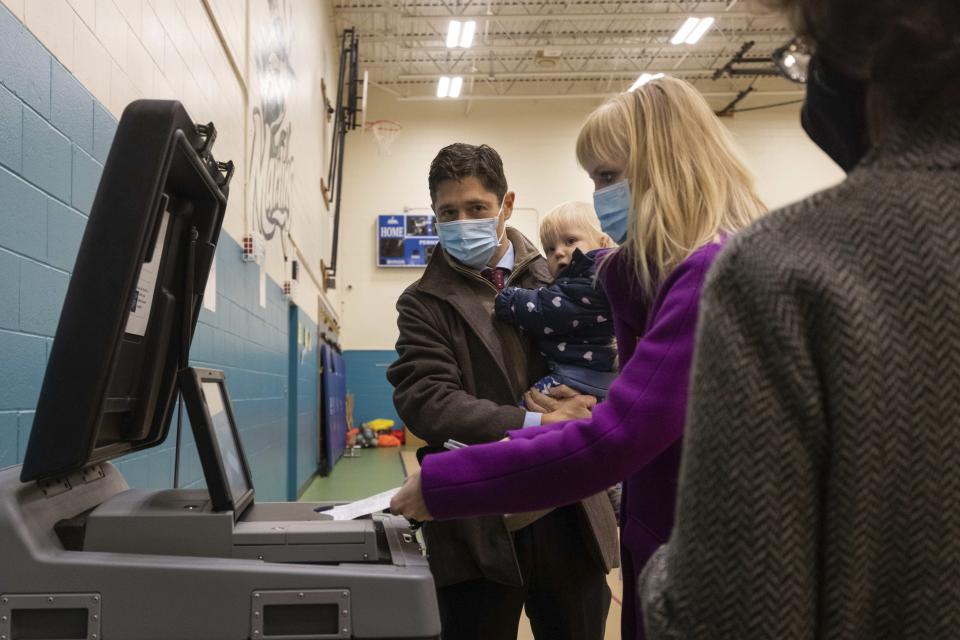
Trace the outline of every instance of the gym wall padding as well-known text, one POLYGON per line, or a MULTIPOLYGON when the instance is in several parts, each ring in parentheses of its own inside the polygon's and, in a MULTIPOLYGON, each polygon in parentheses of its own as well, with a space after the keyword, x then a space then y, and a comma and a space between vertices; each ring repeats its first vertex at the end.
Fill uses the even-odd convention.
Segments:
POLYGON ((316 435, 320 414, 318 388, 319 384, 318 369, 317 325, 297 306, 289 305, 289 373, 288 426, 287 498, 294 501, 307 487, 318 468, 318 460, 316 448, 316 435))
POLYGON ((323 344, 320 348, 320 354, 322 366, 322 386, 324 415, 323 432, 324 449, 326 454, 325 466, 327 471, 332 470, 344 452, 346 447, 347 422, 346 417, 346 384, 345 365, 342 355, 328 344, 323 344))

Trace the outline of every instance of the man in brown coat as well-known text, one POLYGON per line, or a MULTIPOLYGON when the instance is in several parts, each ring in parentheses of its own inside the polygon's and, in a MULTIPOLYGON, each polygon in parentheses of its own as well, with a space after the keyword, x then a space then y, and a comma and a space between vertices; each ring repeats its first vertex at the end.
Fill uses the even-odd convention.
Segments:
MULTIPOLYGON (((398 300, 398 359, 387 372, 398 413, 411 431, 429 443, 418 455, 442 455, 444 442, 450 438, 469 445, 502 439, 509 430, 540 424, 541 415, 527 412, 516 404, 523 393, 547 371, 544 360, 532 350, 532 342, 510 326, 493 319, 494 299, 504 284, 530 288, 548 284, 551 279, 544 259, 522 234, 506 227, 516 195, 508 190, 500 157, 491 147, 455 144, 442 149, 430 167, 429 184, 441 245, 432 257, 422 278, 408 288, 398 300)), ((424 532, 431 567, 437 584, 444 640, 494 640, 515 638, 523 606, 538 640, 602 640, 610 598, 605 575, 617 562, 616 521, 607 495, 600 494, 582 502, 543 513, 425 523, 424 532)), ((555 411, 564 418, 583 417, 589 406, 579 397, 561 403, 555 411)))

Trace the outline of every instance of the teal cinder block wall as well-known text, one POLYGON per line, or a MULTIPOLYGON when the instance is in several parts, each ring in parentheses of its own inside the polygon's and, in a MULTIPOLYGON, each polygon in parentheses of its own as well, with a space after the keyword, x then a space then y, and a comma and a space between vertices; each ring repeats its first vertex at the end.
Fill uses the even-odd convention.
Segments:
MULTIPOLYGON (((217 271, 217 294, 216 313, 202 308, 191 351, 191 365, 224 370, 241 437, 252 470, 258 500, 287 500, 287 485, 289 373, 288 368, 288 303, 283 299, 280 287, 267 279, 266 307, 260 307, 258 290, 259 266, 242 262, 242 248, 225 233, 220 239, 216 255, 217 271)), ((172 486, 176 424, 176 414, 170 435, 161 446, 123 458, 117 464, 129 482, 137 487, 160 488, 172 486)), ((204 486, 203 475, 188 419, 184 411, 182 423, 182 449, 180 486, 191 488, 204 486)))
MULTIPOLYGON (((82 86, 4 6, 0 5, 0 380, 0 468, 22 462, 50 349, 76 255, 117 123, 109 111, 82 86)), ((299 310, 297 326, 312 334, 313 354, 291 353, 289 341, 289 305, 277 284, 268 278, 265 308, 259 305, 259 266, 242 262, 240 245, 224 233, 220 239, 216 257, 217 273, 216 312, 202 310, 190 358, 195 365, 225 370, 241 435, 254 476, 258 500, 284 500, 306 483, 315 471, 317 414, 315 350, 317 327, 299 310), (295 387, 295 421, 289 419, 290 386, 295 387), (299 362, 295 377, 290 378, 290 359, 299 362)), ((172 486, 176 413, 169 438, 160 446, 116 461, 132 487, 161 488, 172 486)), ((184 412, 181 486, 202 486, 203 478, 190 429, 184 412)))

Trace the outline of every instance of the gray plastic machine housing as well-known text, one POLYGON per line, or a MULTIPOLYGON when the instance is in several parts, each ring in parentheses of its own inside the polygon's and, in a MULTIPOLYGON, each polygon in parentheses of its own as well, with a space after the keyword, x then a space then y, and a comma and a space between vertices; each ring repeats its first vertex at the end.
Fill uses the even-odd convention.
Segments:
POLYGON ((23 465, 0 470, 0 640, 317 640, 325 638, 438 639, 440 627, 434 583, 420 547, 405 520, 385 515, 341 523, 303 503, 245 503, 237 512, 213 509, 209 491, 131 489, 111 459, 161 444, 168 435, 177 389, 177 373, 183 369, 224 215, 233 164, 215 161, 210 151, 217 133, 212 125, 195 125, 178 102, 138 100, 127 107, 120 121, 86 227, 54 340, 23 465), (143 277, 146 264, 153 265, 149 282, 143 277))
POLYGON ((0 624, 0 636, 18 638, 9 625, 21 618, 30 625, 22 628, 19 636, 52 640, 200 640, 362 638, 436 638, 440 635, 434 583, 419 545, 402 519, 389 516, 346 522, 319 519, 309 503, 261 503, 248 510, 250 519, 235 521, 231 512, 215 513, 206 508, 201 491, 132 491, 112 463, 103 463, 88 470, 43 483, 20 483, 18 466, 0 470, 0 618, 8 618, 0 624), (260 623, 274 609, 292 622, 278 627, 284 634, 272 635, 260 623), (323 616, 298 615, 298 607, 308 615, 336 603, 336 631, 323 616), (85 624, 74 623, 62 612, 85 612, 85 624), (57 635, 37 635, 38 628, 60 629, 57 635), (49 621, 35 622, 42 613, 49 621))

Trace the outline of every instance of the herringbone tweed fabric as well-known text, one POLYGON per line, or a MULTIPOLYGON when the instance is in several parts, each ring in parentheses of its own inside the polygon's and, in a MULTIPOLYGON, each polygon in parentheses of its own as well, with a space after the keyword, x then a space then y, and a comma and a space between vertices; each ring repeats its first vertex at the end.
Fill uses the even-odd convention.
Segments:
POLYGON ((674 534, 644 571, 642 596, 650 638, 800 639, 960 638, 960 109, 952 109, 899 128, 842 185, 767 217, 735 239, 716 263, 704 293, 674 534))

